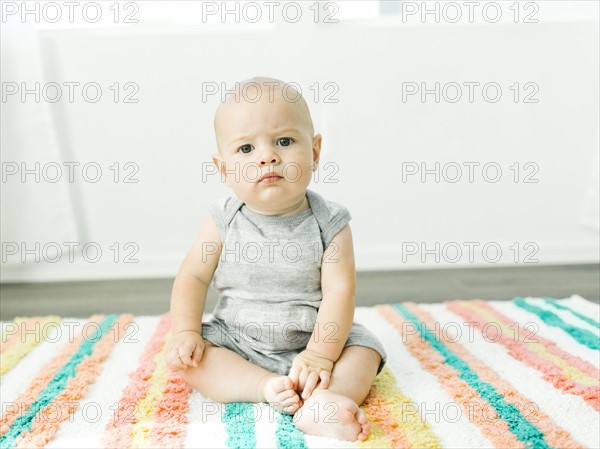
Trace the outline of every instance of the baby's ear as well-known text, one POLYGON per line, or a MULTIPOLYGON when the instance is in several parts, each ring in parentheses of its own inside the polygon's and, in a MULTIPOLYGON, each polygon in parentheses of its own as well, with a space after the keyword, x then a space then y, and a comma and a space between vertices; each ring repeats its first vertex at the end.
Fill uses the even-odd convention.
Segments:
POLYGON ((222 159, 219 153, 215 153, 211 156, 213 161, 213 162, 217 167, 220 173, 224 168, 224 164, 222 159))
POLYGON ((229 180, 226 175, 226 165, 221 156, 219 153, 214 153, 212 157, 213 162, 216 166, 220 175, 221 182, 222 182, 224 178, 226 184, 229 185, 229 180))
POLYGON ((322 137, 321 134, 316 134, 313 138, 313 142, 312 146, 313 148, 313 156, 315 163, 319 160, 321 148, 322 141, 322 137))

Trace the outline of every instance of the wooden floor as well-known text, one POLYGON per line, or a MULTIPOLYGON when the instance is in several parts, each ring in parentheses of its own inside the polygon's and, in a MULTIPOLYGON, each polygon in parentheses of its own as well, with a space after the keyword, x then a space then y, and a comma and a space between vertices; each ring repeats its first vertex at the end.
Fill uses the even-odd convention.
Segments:
MULTIPOLYGON (((437 302, 454 299, 473 299, 506 300, 518 296, 544 296, 562 298, 577 294, 598 304, 600 296, 600 266, 596 264, 580 265, 420 270, 358 273, 357 305, 362 306, 406 301, 425 302, 437 302)), ((0 320, 12 320, 16 316, 27 316, 53 314, 70 317, 85 317, 95 313, 119 313, 128 312, 138 315, 150 315, 162 313, 168 310, 173 279, 141 279, 59 283, 0 284, 0 320)), ((206 311, 211 311, 217 299, 215 292, 210 290, 207 300, 206 311)))

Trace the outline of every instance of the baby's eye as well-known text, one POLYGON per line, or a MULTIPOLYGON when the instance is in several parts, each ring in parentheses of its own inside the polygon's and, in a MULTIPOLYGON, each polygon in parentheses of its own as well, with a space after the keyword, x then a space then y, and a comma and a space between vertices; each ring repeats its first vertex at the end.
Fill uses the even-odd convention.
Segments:
POLYGON ((246 154, 250 153, 251 152, 253 148, 251 145, 247 144, 246 145, 242 145, 242 146, 238 148, 238 151, 243 153, 246 154))
POLYGON ((277 140, 277 143, 280 145, 284 147, 286 147, 290 145, 294 142, 292 138, 285 137, 277 140))

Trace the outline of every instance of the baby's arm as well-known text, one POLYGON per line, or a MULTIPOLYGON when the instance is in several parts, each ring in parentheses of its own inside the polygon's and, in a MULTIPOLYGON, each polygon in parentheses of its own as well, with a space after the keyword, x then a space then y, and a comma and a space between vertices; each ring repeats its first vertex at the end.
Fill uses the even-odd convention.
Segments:
POLYGON ((170 368, 177 370, 185 369, 189 366, 197 366, 202 356, 204 345, 202 338, 202 319, 208 287, 218 263, 221 251, 221 241, 214 220, 210 216, 204 222, 198 239, 181 264, 173 285, 171 300, 171 331, 172 335, 167 352, 167 363, 170 368))
POLYGON ((306 349, 295 358, 290 373, 290 377, 299 388, 304 390, 303 397, 308 398, 320 380, 322 388, 327 388, 329 383, 333 365, 339 358, 349 335, 354 318, 356 277, 352 235, 348 224, 333 238, 324 253, 321 266, 321 285, 323 297, 319 310, 314 330, 306 349))

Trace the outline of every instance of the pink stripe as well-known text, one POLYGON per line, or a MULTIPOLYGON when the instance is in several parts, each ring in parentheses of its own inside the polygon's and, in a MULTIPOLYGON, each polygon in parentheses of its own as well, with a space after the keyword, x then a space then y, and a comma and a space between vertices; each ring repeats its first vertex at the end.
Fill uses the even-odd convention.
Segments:
POLYGON ((457 342, 444 339, 443 332, 439 332, 440 329, 435 326, 435 320, 431 314, 413 303, 403 303, 406 307, 431 329, 435 329, 437 338, 453 352, 467 363, 472 371, 477 374, 479 378, 493 386, 504 398, 506 402, 515 406, 521 413, 525 417, 544 433, 544 437, 550 446, 564 448, 581 448, 582 444, 574 440, 569 433, 553 422, 551 418, 541 411, 534 401, 520 394, 512 388, 511 384, 500 377, 496 372, 466 350, 464 346, 457 342))
MULTIPOLYGON (((543 358, 528 348, 528 343, 523 342, 530 332, 519 326, 518 335, 505 335, 500 333, 498 342, 508 349, 508 353, 514 358, 539 371, 545 380, 561 391, 581 397, 596 410, 600 412, 600 387, 591 385, 590 386, 582 385, 564 375, 563 370, 555 364, 543 358)), ((549 341, 536 334, 534 338, 551 353, 561 358, 590 377, 599 378, 599 372, 593 366, 576 356, 571 355, 557 347, 555 343, 549 341)), ((485 318, 463 306, 458 301, 446 302, 446 308, 471 322, 483 332, 483 328, 487 322, 485 318)), ((476 300, 474 304, 494 314, 497 320, 508 326, 514 326, 515 323, 510 321, 506 316, 497 311, 481 300, 476 300)))
POLYGON ((75 377, 69 379, 65 388, 50 404, 39 412, 40 419, 34 419, 31 429, 23 433, 17 440, 17 446, 25 448, 34 447, 42 447, 48 444, 58 430, 60 426, 76 409, 75 403, 83 398, 89 385, 94 382, 102 370, 102 364, 110 354, 116 343, 117 337, 125 336, 126 325, 132 321, 133 316, 128 314, 120 316, 110 329, 119 330, 116 334, 112 331, 107 332, 100 341, 95 344, 91 355, 83 360, 77 367, 75 377))
POLYGON ((162 315, 154 333, 152 337, 146 346, 140 358, 140 363, 138 368, 130 374, 131 381, 123 391, 115 419, 109 421, 106 426, 102 441, 105 447, 117 449, 130 447, 132 438, 131 433, 131 429, 136 421, 135 412, 138 402, 145 397, 150 386, 149 380, 156 367, 155 357, 161 350, 164 343, 165 336, 169 330, 170 326, 170 315, 167 313, 162 315))
MULTIPOLYGON (((555 343, 544 338, 537 334, 531 337, 545 346, 550 353, 559 357, 568 362, 570 366, 574 367, 591 378, 598 379, 600 375, 600 371, 590 364, 579 357, 574 356, 559 348, 555 343)), ((505 324, 509 326, 515 324, 509 320, 509 318, 486 302, 479 300, 473 302, 479 307, 493 313, 505 324)), ((520 335, 526 336, 530 333, 526 329, 520 328, 520 335)))
POLYGON ((388 320, 396 329, 402 337, 402 341, 412 354, 421 364, 424 369, 436 376, 440 384, 457 403, 461 404, 463 412, 469 421, 477 425, 482 432, 496 447, 505 448, 525 448, 525 443, 521 441, 510 431, 507 423, 500 418, 486 400, 482 399, 477 391, 472 388, 464 381, 460 379, 457 371, 445 363, 445 359, 425 340, 413 332, 405 332, 405 330, 414 329, 390 305, 375 306, 377 311, 388 320), (474 410, 483 410, 487 413, 473 413, 474 410))
POLYGON ((168 380, 163 395, 155 405, 156 412, 154 418, 154 423, 150 436, 150 440, 154 447, 169 448, 180 448, 184 446, 187 424, 187 412, 189 408, 189 397, 191 389, 176 372, 169 370, 168 375, 168 380))
MULTIPOLYGON (((51 360, 46 366, 39 369, 39 373, 32 381, 26 391, 19 395, 15 402, 19 408, 7 410, 0 420, 0 435, 4 435, 9 429, 16 418, 24 413, 38 397, 41 392, 45 389, 61 367, 70 360, 70 359, 78 350, 84 336, 80 332, 75 334, 75 338, 65 346, 60 354, 51 360)), ((93 315, 88 321, 101 322, 105 315, 93 315)), ((62 331, 67 331, 63 328, 62 331)))

